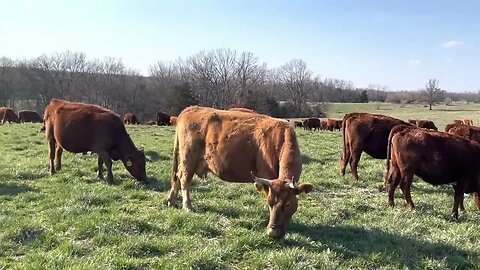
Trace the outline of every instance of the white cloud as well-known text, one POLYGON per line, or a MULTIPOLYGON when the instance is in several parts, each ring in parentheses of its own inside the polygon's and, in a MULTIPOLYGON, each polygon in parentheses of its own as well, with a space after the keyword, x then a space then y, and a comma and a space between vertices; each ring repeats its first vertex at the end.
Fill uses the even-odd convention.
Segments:
POLYGON ((445 48, 450 48, 461 47, 465 44, 464 43, 459 41, 452 40, 450 41, 445 42, 441 44, 440 43, 440 47, 445 48))
POLYGON ((411 65, 420 65, 421 63, 421 61, 417 59, 410 59, 412 60, 408 60, 408 64, 411 65))

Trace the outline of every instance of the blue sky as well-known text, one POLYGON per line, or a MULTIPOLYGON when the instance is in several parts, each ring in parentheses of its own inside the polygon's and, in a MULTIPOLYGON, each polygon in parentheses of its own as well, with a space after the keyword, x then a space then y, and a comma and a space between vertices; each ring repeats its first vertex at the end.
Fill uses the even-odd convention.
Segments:
POLYGON ((82 1, 0 0, 0 55, 12 58, 32 58, 45 53, 68 50, 85 52, 90 59, 108 56, 122 58, 126 65, 146 74, 149 66, 159 60, 174 60, 180 57, 186 57, 204 49, 226 48, 252 52, 270 67, 277 67, 292 59, 300 58, 306 61, 310 69, 322 77, 330 77, 351 80, 358 88, 371 84, 387 85, 390 89, 406 89, 415 90, 423 87, 428 78, 439 78, 440 87, 449 91, 475 91, 480 89, 480 77, 478 73, 480 65, 480 1, 404 0, 393 1, 367 0, 295 1, 235 0, 214 1, 210 0, 173 1, 112 1, 108 0, 82 1))

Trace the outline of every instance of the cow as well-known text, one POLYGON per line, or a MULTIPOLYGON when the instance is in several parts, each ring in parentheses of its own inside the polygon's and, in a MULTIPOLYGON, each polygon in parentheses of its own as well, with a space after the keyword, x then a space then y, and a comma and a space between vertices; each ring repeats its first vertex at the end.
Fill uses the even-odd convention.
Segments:
POLYGON ((170 119, 170 125, 175 126, 176 126, 178 117, 174 116, 171 116, 170 119))
POLYGON ((121 118, 112 111, 96 105, 70 102, 64 100, 52 99, 49 104, 45 109, 44 118, 44 122, 47 140, 49 148, 50 168, 50 174, 53 175, 57 171, 61 170, 61 158, 63 149, 73 153, 83 153, 90 151, 98 154, 98 178, 103 179, 103 163, 107 168, 107 183, 113 183, 112 164, 112 160, 121 160, 128 172, 135 178, 140 181, 146 180, 145 161, 145 155, 143 151, 137 149, 127 132, 121 118))
POLYGON ((20 121, 17 115, 13 110, 13 109, 6 107, 0 107, 0 119, 2 124, 4 124, 6 122, 13 123, 11 122, 17 123, 21 122, 20 121))
POLYGON ((18 117, 21 123, 31 122, 32 123, 43 123, 43 119, 40 115, 40 114, 34 111, 24 110, 18 112, 18 117))
POLYGON ((463 122, 465 125, 473 126, 473 120, 469 119, 464 119, 463 122))
POLYGON ((335 125, 334 129, 340 131, 342 129, 342 125, 343 121, 341 120, 335 120, 335 125))
POLYGON ((411 120, 409 119, 408 121, 409 123, 421 128, 434 130, 437 131, 438 131, 438 129, 434 123, 433 121, 427 120, 411 120))
POLYGON ((462 120, 454 120, 454 122, 453 120, 454 124, 464 124, 464 121, 462 120))
POLYGON ((300 152, 294 129, 288 122, 264 115, 220 110, 205 107, 193 106, 185 109, 179 114, 174 142, 173 165, 170 194, 167 201, 169 206, 175 206, 179 190, 182 189, 183 209, 191 210, 190 187, 192 178, 195 174, 204 179, 209 171, 224 181, 241 183, 254 182, 256 189, 267 194, 267 200, 270 211, 269 221, 267 227, 267 232, 271 237, 280 238, 286 234, 286 227, 298 206, 297 195, 303 192, 308 193, 314 188, 311 184, 297 184, 302 168, 300 152))
MULTIPOLYGON (((394 195, 396 188, 399 184, 409 208, 413 210, 414 206, 410 192, 413 176, 416 175, 431 185, 452 184, 454 188, 454 203, 451 215, 458 220, 458 209, 463 203, 464 193, 480 192, 480 157, 480 144, 462 137, 442 132, 431 131, 413 127, 409 127, 400 125, 393 128, 389 134, 388 143, 387 172, 385 181, 388 192, 388 201, 390 206, 394 206, 394 195)), ((474 197, 476 205, 480 210, 480 202, 478 195, 474 197)))
POLYGON ((236 107, 228 109, 230 111, 236 111, 250 113, 257 113, 257 112, 253 110, 248 108, 239 107, 236 107))
POLYGON ((295 128, 299 127, 303 127, 303 123, 300 121, 294 121, 294 126, 295 128))
POLYGON ((320 124, 321 120, 318 118, 308 118, 303 121, 303 126, 306 131, 307 129, 311 131, 319 130, 320 128, 320 124))
POLYGON ((343 133, 343 153, 341 161, 341 173, 344 177, 347 164, 350 164, 352 175, 355 180, 358 180, 358 173, 357 168, 362 152, 365 152, 373 158, 378 159, 387 159, 387 142, 390 131, 394 126, 402 124, 405 125, 412 125, 399 119, 383 115, 366 113, 349 113, 344 116, 342 125, 343 133))
POLYGON ((157 125, 162 126, 166 126, 170 125, 170 115, 167 114, 162 112, 158 112, 156 113, 157 119, 157 125))
POLYGON ((320 130, 328 130, 328 124, 327 120, 320 120, 320 130))
POLYGON ((123 117, 124 124, 133 124, 137 125, 141 123, 138 120, 138 119, 135 114, 131 113, 125 113, 124 118, 123 117))
POLYGON ((331 120, 330 118, 326 120, 327 129, 330 131, 334 131, 334 128, 335 130, 337 123, 336 125, 336 120, 332 119, 331 120))

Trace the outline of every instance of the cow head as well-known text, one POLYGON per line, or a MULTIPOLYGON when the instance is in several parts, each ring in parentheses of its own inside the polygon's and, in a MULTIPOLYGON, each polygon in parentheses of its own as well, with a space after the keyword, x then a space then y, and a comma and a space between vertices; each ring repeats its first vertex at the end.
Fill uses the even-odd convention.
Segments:
POLYGON ((124 165, 131 175, 136 179, 140 181, 145 181, 146 179, 146 171, 145 166, 146 164, 146 160, 144 152, 139 150, 135 150, 132 154, 128 154, 122 161, 124 165))
POLYGON ((303 192, 308 193, 312 191, 314 185, 308 184, 298 184, 293 181, 278 179, 271 180, 257 177, 252 172, 252 176, 255 182, 255 187, 260 191, 265 191, 267 194, 267 202, 269 206, 270 213, 269 218, 269 222, 267 226, 267 232, 271 237, 280 238, 285 236, 287 224, 290 222, 291 218, 296 211, 298 206, 298 195, 303 192))

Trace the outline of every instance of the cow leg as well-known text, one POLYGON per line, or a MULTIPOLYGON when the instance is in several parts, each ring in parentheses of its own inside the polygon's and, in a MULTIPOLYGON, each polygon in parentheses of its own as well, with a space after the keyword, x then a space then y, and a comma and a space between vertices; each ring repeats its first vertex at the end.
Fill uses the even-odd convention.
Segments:
POLYGON ((178 197, 178 193, 181 187, 180 182, 175 172, 174 172, 172 176, 171 183, 171 187, 169 195, 167 202, 167 205, 171 207, 175 207, 176 206, 176 202, 178 197))
POLYGON ((344 176, 345 176, 345 172, 347 164, 349 163, 351 154, 350 151, 350 146, 348 143, 345 147, 344 145, 345 151, 344 150, 342 158, 341 163, 341 175, 344 176))
POLYGON ((99 155, 98 160, 98 169, 97 176, 99 179, 103 179, 104 178, 103 175, 103 161, 101 157, 99 155))
POLYGON ((192 209, 191 203, 190 192, 191 181, 193 177, 193 173, 194 172, 190 173, 190 170, 180 170, 180 174, 179 178, 180 178, 181 189, 182 191, 183 209, 189 211, 192 209))
POLYGON ((56 171, 60 171, 62 166, 61 164, 61 160, 63 151, 63 149, 58 143, 56 146, 56 150, 55 165, 55 169, 56 171))
MULTIPOLYGON (((394 205, 394 198, 395 190, 399 184, 400 182, 400 176, 398 173, 394 173, 392 172, 389 176, 390 178, 388 182, 388 187, 387 185, 388 193, 388 200, 389 206, 393 207, 394 205)), ((394 170, 394 168, 389 169, 392 170, 394 170)))
POLYGON ((51 139, 48 139, 49 152, 50 164, 50 175, 54 175, 55 173, 54 161, 55 159, 55 152, 56 154, 55 147, 56 143, 54 138, 49 138, 51 139))
POLYGON ((475 204, 480 211, 480 198, 479 194, 480 190, 479 192, 475 192, 473 193, 473 197, 475 204))
POLYGON ((357 168, 358 168, 358 164, 360 160, 362 152, 360 151, 354 151, 351 153, 350 160, 350 166, 353 177, 357 182, 359 178, 357 168))
POLYGON ((107 169, 107 182, 110 184, 114 183, 113 182, 112 163, 112 161, 109 154, 105 152, 98 152, 99 158, 101 158, 104 164, 106 165, 107 169))
POLYGON ((409 173, 408 174, 404 176, 402 180, 400 182, 400 187, 407 203, 407 207, 411 210, 415 209, 414 208, 414 204, 411 197, 411 186, 413 178, 413 174, 409 173))
POLYGON ((452 217, 456 219, 458 219, 459 215, 458 212, 460 204, 463 202, 464 193, 463 186, 459 185, 456 185, 456 188, 454 188, 454 202, 452 212, 452 217))

